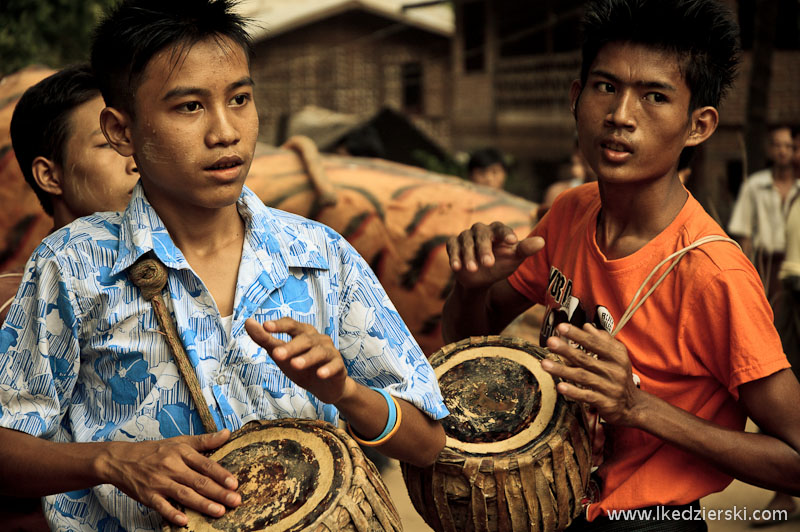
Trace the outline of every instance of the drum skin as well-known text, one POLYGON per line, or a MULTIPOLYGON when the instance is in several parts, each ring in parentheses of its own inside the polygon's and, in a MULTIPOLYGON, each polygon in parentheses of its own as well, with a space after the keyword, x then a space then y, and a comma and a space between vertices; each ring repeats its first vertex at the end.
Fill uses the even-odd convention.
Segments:
POLYGON ((557 358, 546 350, 518 338, 490 336, 470 338, 445 346, 430 358, 440 384, 445 403, 452 414, 442 421, 447 437, 447 444, 432 467, 422 468, 402 463, 402 473, 412 504, 429 526, 438 532, 482 531, 487 532, 553 531, 565 529, 581 511, 590 471, 591 449, 580 406, 557 393, 552 377, 540 368, 542 358, 557 358))
POLYGON ((391 500, 387 489, 374 465, 366 458, 356 442, 342 430, 326 422, 314 420, 283 419, 249 423, 234 433, 227 443, 207 455, 238 477, 242 505, 229 509, 223 517, 213 518, 185 509, 189 522, 185 528, 164 524, 164 531, 214 532, 219 531, 243 532, 252 531, 284 532, 297 531, 330 532, 393 532, 401 530, 400 518, 391 500))
MULTIPOLYGON (((301 152, 259 144, 246 183, 267 205, 320 221, 344 236, 372 267, 394 305, 425 353, 430 355, 443 345, 440 326, 444 300, 453 282, 445 247, 446 240, 477 222, 504 221, 522 238, 530 232, 537 207, 534 203, 502 191, 476 185, 465 180, 383 160, 314 153, 301 156, 301 152), (311 181, 317 173, 330 194, 323 197, 311 181)), ((24 89, 55 71, 41 67, 30 67, 0 79, 0 270, 21 269, 33 250, 52 227, 52 219, 43 212, 36 197, 25 182, 14 157, 8 130, 14 106, 24 89)))

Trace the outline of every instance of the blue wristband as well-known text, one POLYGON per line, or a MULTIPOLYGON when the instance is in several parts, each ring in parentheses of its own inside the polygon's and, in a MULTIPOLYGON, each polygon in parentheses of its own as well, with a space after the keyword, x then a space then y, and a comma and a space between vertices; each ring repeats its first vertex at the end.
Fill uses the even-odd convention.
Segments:
POLYGON ((386 400, 389 411, 386 425, 381 434, 372 441, 379 441, 388 435, 395 426, 397 418, 397 411, 395 402, 389 393, 382 389, 372 387, 370 388, 381 394, 384 398, 386 400))

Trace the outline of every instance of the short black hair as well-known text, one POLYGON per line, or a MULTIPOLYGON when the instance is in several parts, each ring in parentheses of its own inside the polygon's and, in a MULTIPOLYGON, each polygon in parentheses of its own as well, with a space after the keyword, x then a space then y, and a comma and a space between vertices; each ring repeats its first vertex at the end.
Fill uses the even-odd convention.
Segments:
POLYGON ((174 47, 176 60, 180 58, 182 52, 199 42, 208 38, 220 39, 227 37, 242 47, 249 60, 252 53, 252 42, 246 28, 249 20, 234 11, 237 0, 124 0, 112 9, 95 28, 91 53, 91 63, 99 82, 106 105, 126 111, 133 116, 135 92, 140 84, 143 72, 150 61, 156 54, 169 47, 174 47))
POLYGON ((51 195, 39 187, 32 174, 32 162, 39 156, 44 157, 63 167, 66 156, 66 146, 71 134, 70 116, 75 108, 100 95, 99 86, 90 66, 85 63, 67 67, 44 79, 26 90, 15 107, 10 124, 10 134, 15 155, 26 181, 35 192, 45 212, 53 216, 53 205, 51 195))
POLYGON ((581 70, 580 75, 581 83, 585 85, 590 68, 601 48, 612 42, 629 42, 676 54, 684 78, 691 92, 689 111, 705 106, 719 107, 720 102, 735 80, 741 53, 739 43, 739 28, 730 11, 724 6, 712 0, 592 0, 586 4, 582 25, 583 37, 581 70))
POLYGON ((471 172, 476 169, 487 168, 495 164, 500 164, 507 170, 505 161, 501 153, 495 148, 488 147, 475 150, 470 157, 467 166, 468 171, 471 172))

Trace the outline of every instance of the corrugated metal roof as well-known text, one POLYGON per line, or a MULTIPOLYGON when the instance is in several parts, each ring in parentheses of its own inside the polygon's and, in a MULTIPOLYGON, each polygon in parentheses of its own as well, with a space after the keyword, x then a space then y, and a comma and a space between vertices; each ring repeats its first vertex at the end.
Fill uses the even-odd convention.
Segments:
POLYGON ((445 36, 452 36, 454 32, 454 18, 452 8, 446 4, 403 10, 403 6, 415 3, 410 0, 242 0, 239 5, 239 12, 255 21, 259 26, 250 31, 255 41, 267 39, 320 20, 352 10, 361 10, 401 22, 420 29, 445 36))

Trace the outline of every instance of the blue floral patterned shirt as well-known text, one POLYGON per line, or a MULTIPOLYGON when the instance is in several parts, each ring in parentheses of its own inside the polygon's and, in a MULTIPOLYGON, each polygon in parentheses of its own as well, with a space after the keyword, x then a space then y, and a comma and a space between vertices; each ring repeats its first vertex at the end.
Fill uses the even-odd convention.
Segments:
MULTIPOLYGON (((20 289, 0 335, 0 425, 58 442, 137 441, 203 433, 202 425, 150 306, 127 278, 127 269, 143 254, 152 250, 168 268, 167 302, 218 427, 235 430, 251 420, 282 418, 315 418, 337 423, 338 412, 286 378, 262 347, 254 343, 243 328, 248 317, 261 321, 287 316, 312 325, 332 338, 343 357, 349 374, 360 383, 383 388, 412 403, 436 420, 447 415, 432 369, 369 267, 344 238, 322 224, 264 206, 257 196, 245 187, 236 207, 247 225, 229 335, 215 304, 137 185, 125 213, 100 213, 80 219, 47 237, 29 260, 20 289)), ((160 528, 160 515, 107 484, 45 498, 45 512, 53 530, 151 530, 160 528)))

